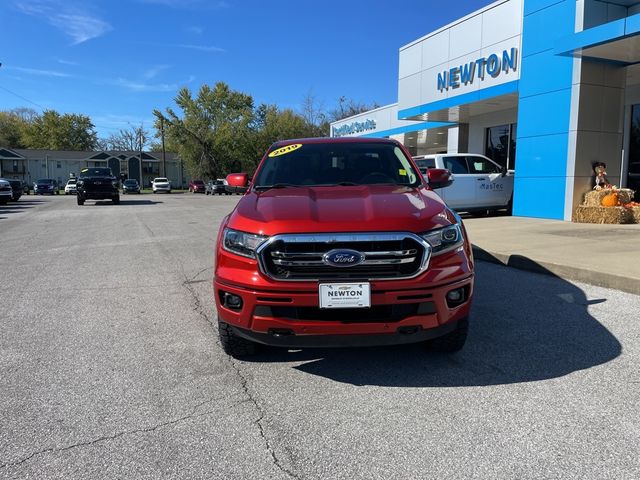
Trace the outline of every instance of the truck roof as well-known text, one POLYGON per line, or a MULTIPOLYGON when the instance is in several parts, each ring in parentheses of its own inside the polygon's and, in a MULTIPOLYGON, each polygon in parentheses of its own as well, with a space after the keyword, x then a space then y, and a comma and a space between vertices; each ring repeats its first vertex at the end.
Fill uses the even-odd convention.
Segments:
POLYGON ((280 147, 296 143, 307 144, 321 144, 333 143, 337 144, 348 143, 380 143, 397 144, 399 143, 395 140, 384 138, 374 138, 352 137, 314 137, 310 138, 292 139, 274 142, 272 147, 280 147))

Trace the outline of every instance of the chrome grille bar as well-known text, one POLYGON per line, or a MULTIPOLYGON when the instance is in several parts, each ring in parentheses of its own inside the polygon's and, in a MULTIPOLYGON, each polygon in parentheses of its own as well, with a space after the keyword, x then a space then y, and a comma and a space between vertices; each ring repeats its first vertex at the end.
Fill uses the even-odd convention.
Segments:
POLYGON ((332 279, 391 280, 413 278, 424 272, 428 267, 431 254, 431 247, 425 240, 415 234, 402 232, 376 232, 372 233, 306 234, 286 234, 272 236, 257 249, 257 257, 262 274, 277 280, 292 281, 316 281, 332 279), (341 248, 352 249, 361 253, 365 258, 363 262, 352 267, 341 268, 323 262, 324 255, 332 250, 341 248))

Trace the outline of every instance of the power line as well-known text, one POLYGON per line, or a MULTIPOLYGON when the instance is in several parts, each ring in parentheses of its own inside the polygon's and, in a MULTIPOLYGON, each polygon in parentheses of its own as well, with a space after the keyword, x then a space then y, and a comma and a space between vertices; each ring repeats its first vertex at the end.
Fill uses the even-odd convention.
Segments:
POLYGON ((43 111, 47 109, 41 105, 26 98, 0 85, 0 89, 4 90, 9 93, 40 108, 43 111))
MULTIPOLYGON (((48 110, 47 108, 19 94, 0 85, 0 89, 1 89, 27 102, 36 106, 43 111, 48 110)), ((102 125, 98 125, 94 124, 94 127, 102 129, 117 131, 121 130, 125 127, 109 127, 102 125)))

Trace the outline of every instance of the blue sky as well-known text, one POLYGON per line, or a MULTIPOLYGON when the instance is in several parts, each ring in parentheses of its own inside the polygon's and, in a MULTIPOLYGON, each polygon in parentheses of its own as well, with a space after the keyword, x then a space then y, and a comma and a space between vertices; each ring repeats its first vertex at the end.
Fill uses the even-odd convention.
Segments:
POLYGON ((340 96, 368 103, 388 104, 397 101, 398 48, 491 2, 487 0, 448 1, 420 0, 371 1, 359 0, 280 0, 2 0, 0 7, 2 34, 0 38, 0 110, 24 106, 36 109, 49 108, 63 112, 84 113, 91 117, 101 137, 132 124, 152 127, 152 109, 170 106, 179 87, 186 86, 195 92, 202 83, 227 82, 232 88, 252 95, 256 103, 272 103, 284 108, 298 108, 302 99, 310 92, 328 109, 333 108, 340 96))

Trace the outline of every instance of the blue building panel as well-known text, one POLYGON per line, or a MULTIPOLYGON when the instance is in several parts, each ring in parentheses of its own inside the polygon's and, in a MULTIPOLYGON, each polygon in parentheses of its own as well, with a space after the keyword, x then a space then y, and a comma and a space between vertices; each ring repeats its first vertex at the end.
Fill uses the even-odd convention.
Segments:
POLYGON ((514 189, 514 215, 556 219, 564 219, 564 214, 571 108, 571 98, 573 74, 573 58, 554 55, 554 46, 557 40, 574 32, 575 24, 576 1, 545 2, 536 0, 525 0, 525 14, 523 28, 523 51, 518 112, 517 167, 514 189))
POLYGON ((560 178, 516 178, 514 184, 514 198, 513 215, 518 216, 562 220, 564 219, 565 177, 560 178))
MULTIPOLYGON (((549 92, 523 98, 521 97, 519 103, 518 140, 529 137, 538 136, 546 136, 564 133, 567 133, 569 129, 571 98, 571 89, 567 88, 562 90, 549 92)), ((571 76, 568 77, 569 86, 571 82, 571 76)))
POLYGON ((540 10, 545 9, 551 6, 562 2, 564 0, 526 0, 524 6, 524 15, 529 15, 535 13, 540 10))
POLYGON ((567 85, 567 78, 572 76, 573 66, 573 59, 565 56, 550 55, 546 52, 542 52, 528 57, 523 61, 526 63, 526 76, 520 85, 519 94, 520 99, 548 92, 570 88, 571 85, 567 85))
POLYGON ((575 32, 575 0, 571 1, 566 0, 559 2, 545 2, 552 4, 547 7, 530 14, 526 15, 527 5, 532 2, 539 3, 532 0, 525 0, 525 15, 523 23, 522 46, 522 58, 545 51, 553 49, 558 38, 575 32))
MULTIPOLYGON (((566 162, 564 161, 567 157, 568 151, 568 140, 569 136, 567 132, 565 134, 531 137, 518 140, 518 165, 515 173, 516 179, 522 179, 526 178, 535 179, 540 179, 554 177, 566 177, 566 162)), ((534 193, 539 194, 539 188, 534 193)))

